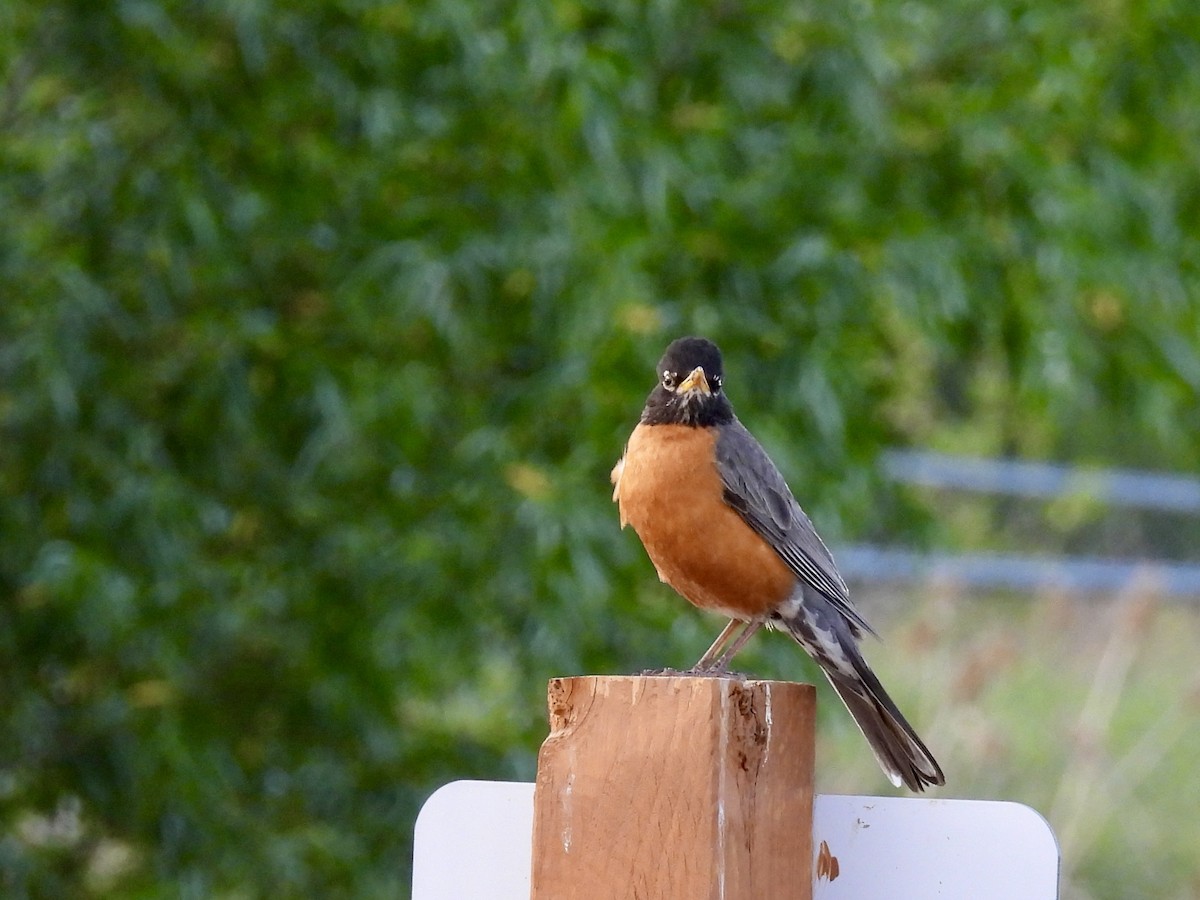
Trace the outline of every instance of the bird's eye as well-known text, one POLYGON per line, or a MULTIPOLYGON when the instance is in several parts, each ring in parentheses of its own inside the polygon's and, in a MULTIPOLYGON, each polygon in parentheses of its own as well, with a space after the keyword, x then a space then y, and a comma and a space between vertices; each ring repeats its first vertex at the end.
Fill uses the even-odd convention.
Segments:
POLYGON ((714 375, 711 380, 711 387, 714 393, 716 393, 720 391, 722 387, 722 379, 720 375, 714 375))
POLYGON ((676 376, 669 371, 664 371, 662 374, 662 383, 665 388, 669 390, 674 390, 676 386, 676 376))

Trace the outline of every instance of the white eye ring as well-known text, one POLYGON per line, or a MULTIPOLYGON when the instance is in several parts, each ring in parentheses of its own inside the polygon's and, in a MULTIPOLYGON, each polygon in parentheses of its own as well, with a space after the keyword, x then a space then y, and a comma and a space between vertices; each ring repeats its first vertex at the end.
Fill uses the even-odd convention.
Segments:
POLYGON ((669 370, 662 372, 662 385, 669 390, 674 390, 676 383, 676 378, 669 370))

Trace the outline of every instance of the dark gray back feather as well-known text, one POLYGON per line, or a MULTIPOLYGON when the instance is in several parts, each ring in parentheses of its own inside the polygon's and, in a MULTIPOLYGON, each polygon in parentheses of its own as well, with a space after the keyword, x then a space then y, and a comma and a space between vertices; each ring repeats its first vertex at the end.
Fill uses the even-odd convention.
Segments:
POLYGON ((814 588, 838 610, 852 627, 874 633, 868 624, 851 604, 848 590, 828 549, 818 535, 810 520, 795 500, 784 479, 761 446, 745 427, 736 419, 721 427, 716 449, 718 471, 723 482, 725 502, 737 512, 747 524, 765 539, 799 579, 814 588))

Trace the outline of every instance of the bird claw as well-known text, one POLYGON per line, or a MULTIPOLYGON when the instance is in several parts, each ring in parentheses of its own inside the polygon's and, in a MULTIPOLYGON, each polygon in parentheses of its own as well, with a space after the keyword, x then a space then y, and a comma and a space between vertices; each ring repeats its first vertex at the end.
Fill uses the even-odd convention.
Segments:
POLYGON ((744 673, 721 670, 716 668, 701 668, 694 667, 684 670, 669 668, 644 670, 637 674, 642 677, 708 677, 729 678, 740 681, 744 681, 749 677, 744 673))

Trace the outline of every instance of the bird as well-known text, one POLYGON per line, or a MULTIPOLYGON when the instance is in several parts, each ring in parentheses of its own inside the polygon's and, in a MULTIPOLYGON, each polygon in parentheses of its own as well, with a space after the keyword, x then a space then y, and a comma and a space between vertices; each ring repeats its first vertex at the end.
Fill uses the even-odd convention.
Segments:
POLYGON ((704 675, 725 675, 733 658, 762 626, 787 633, 816 661, 868 742, 880 766, 892 784, 917 792, 946 782, 941 767, 883 687, 861 653, 860 639, 875 632, 851 603, 849 591, 829 551, 766 451, 738 419, 726 394, 721 351, 711 340, 688 336, 669 344, 657 366, 657 381, 611 475, 622 530, 632 525, 661 580, 697 607, 729 618, 727 626, 688 673, 704 675))

